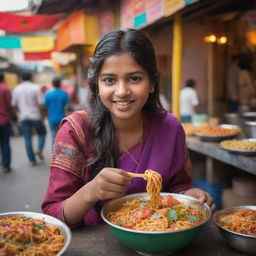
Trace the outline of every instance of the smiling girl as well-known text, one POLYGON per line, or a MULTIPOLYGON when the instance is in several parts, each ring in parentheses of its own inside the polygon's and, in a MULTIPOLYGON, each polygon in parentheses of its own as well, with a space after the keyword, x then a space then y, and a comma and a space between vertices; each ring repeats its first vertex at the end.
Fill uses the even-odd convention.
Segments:
POLYGON ((99 213, 105 201, 128 194, 146 191, 146 182, 142 179, 131 179, 127 172, 142 173, 147 169, 151 169, 161 174, 163 179, 162 188, 163 192, 183 193, 198 198, 202 203, 207 202, 214 211, 215 206, 210 196, 205 192, 191 186, 191 166, 185 146, 185 136, 181 125, 175 117, 163 109, 159 101, 159 78, 153 46, 147 37, 139 31, 129 29, 125 30, 115 30, 105 35, 99 42, 91 59, 88 75, 91 96, 90 103, 90 112, 82 111, 73 114, 64 119, 55 140, 51 166, 48 190, 42 206, 43 212, 63 220, 72 227, 82 224, 89 225, 103 223, 99 213))

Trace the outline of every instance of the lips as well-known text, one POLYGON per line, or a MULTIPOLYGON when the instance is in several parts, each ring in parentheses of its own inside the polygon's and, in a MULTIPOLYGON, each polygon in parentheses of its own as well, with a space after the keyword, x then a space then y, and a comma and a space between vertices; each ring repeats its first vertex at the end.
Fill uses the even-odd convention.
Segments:
POLYGON ((131 100, 129 101, 113 101, 114 103, 120 106, 126 106, 134 102, 136 100, 131 100))

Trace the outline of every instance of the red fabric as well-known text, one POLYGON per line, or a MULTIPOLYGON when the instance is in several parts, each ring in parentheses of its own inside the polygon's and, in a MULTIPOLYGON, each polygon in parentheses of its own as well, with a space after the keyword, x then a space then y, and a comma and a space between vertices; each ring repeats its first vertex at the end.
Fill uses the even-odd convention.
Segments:
POLYGON ((7 31, 5 32, 18 33, 22 33, 38 31, 44 30, 48 30, 52 28, 54 24, 59 21, 62 16, 63 15, 38 15, 30 16, 20 15, 8 13, 0 13, 0 29, 7 31))
POLYGON ((49 52, 24 52, 24 59, 27 60, 47 60, 51 59, 51 51, 47 51, 49 52))
POLYGON ((8 123, 11 122, 11 93, 9 89, 2 83, 0 81, 0 125, 3 125, 8 123))

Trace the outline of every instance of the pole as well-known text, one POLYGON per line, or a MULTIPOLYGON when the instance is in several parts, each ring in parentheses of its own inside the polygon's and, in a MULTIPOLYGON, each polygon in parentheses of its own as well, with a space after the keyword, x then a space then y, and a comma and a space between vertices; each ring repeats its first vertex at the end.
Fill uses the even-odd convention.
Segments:
POLYGON ((182 34, 182 27, 181 16, 180 12, 179 12, 175 14, 174 19, 173 34, 173 38, 172 69, 172 112, 179 120, 180 118, 180 95, 181 81, 182 59, 182 45, 183 41, 182 34))

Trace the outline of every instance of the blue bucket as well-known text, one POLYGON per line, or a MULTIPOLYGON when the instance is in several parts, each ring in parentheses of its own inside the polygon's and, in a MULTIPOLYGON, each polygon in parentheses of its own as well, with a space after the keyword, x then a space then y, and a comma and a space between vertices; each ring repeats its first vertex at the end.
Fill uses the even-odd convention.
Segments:
POLYGON ((194 179, 193 181, 193 185, 196 187, 201 189, 209 193, 213 198, 216 205, 217 210, 221 209, 222 207, 222 190, 227 188, 230 187, 226 184, 222 184, 214 185, 209 183, 205 180, 198 179, 194 179))

